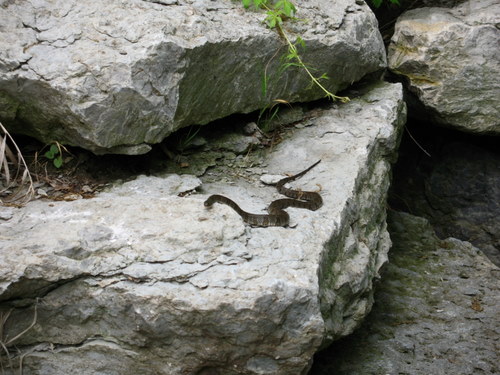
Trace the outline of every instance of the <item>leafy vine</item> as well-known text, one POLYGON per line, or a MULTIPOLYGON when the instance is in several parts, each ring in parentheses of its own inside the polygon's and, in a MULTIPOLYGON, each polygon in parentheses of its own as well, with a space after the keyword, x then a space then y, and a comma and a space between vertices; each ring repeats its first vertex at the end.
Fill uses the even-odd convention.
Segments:
MULTIPOLYGON (((280 0, 273 2, 270 0, 242 0, 243 6, 248 9, 252 4, 257 9, 264 9, 267 15, 264 21, 270 29, 275 29, 280 36, 285 42, 287 46, 287 52, 284 57, 286 61, 281 68, 286 69, 294 66, 303 69, 307 74, 311 80, 312 84, 320 88, 324 93, 327 98, 334 100, 339 100, 344 103, 348 102, 350 98, 335 95, 322 84, 322 81, 330 79, 325 72, 320 76, 316 76, 312 73, 312 69, 305 64, 299 53, 298 46, 305 47, 305 42, 299 35, 293 43, 290 36, 285 31, 283 27, 283 22, 288 19, 296 20, 295 16, 296 8, 294 4, 288 0, 280 0)), ((266 78, 263 80, 266 82, 266 78)))

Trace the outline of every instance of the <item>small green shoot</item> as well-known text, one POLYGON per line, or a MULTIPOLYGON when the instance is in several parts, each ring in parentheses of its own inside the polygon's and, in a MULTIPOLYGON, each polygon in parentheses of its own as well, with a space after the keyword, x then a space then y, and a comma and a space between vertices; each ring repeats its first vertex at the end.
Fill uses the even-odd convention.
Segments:
POLYGON ((63 160, 62 149, 66 150, 67 152, 67 149, 58 142, 53 142, 50 146, 49 150, 44 153, 44 156, 48 159, 52 161, 54 166, 59 169, 63 164, 63 160))
MULTIPOLYGON (((379 8, 383 2, 385 0, 371 0, 372 4, 376 7, 374 8, 379 8)), ((400 4, 399 0, 389 0, 390 3, 395 4, 399 6, 400 6, 400 4)))
POLYGON ((197 126, 193 125, 188 128, 187 132, 184 132, 179 138, 177 142, 176 148, 182 153, 183 152, 190 147, 201 129, 201 126, 197 126))
POLYGON ((273 130, 273 123, 278 117, 279 107, 274 104, 270 106, 267 106, 260 111, 257 122, 259 125, 259 127, 264 134, 266 134, 273 130))

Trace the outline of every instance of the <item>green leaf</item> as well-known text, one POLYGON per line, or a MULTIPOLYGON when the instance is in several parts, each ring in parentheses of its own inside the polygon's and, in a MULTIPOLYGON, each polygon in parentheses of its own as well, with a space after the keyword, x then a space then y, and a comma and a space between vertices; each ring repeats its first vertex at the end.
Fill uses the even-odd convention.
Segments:
POLYGON ((283 4, 282 8, 285 15, 292 18, 296 11, 294 4, 286 0, 282 0, 283 4))
POLYGON ((267 86, 268 78, 265 72, 263 75, 263 78, 261 84, 262 95, 265 97, 267 94, 267 86))
POLYGON ((63 164, 62 155, 59 155, 58 157, 53 160, 53 163, 56 168, 60 168, 62 165, 63 164))
POLYGON ((287 0, 279 0, 275 5, 275 10, 278 10, 288 17, 293 17, 294 14, 296 10, 294 4, 287 0))
POLYGON ((52 160, 52 158, 53 160, 58 153, 59 153, 59 150, 57 146, 58 145, 52 144, 49 150, 46 152, 44 154, 45 157, 52 160))
POLYGON ((249 8, 252 2, 252 0, 242 0, 242 5, 243 3, 244 8, 247 8, 245 9, 249 8))
POLYGON ((277 24, 281 25, 283 21, 279 14, 279 13, 272 11, 268 11, 267 14, 268 15, 265 20, 265 21, 269 28, 275 28, 277 24))
POLYGON ((382 3, 383 0, 371 0, 373 5, 377 8, 379 8, 382 3))
POLYGON ((273 29, 276 25, 276 19, 272 17, 268 17, 267 19, 266 17, 266 22, 269 28, 273 29))
POLYGON ((254 4, 255 7, 258 8, 262 7, 262 6, 266 5, 267 1, 268 0, 253 0, 254 4))
POLYGON ((300 45, 301 47, 305 48, 306 44, 305 46, 305 41, 299 36, 298 36, 295 43, 296 45, 300 45))
POLYGON ((291 67, 296 67, 303 68, 303 65, 298 63, 288 63, 284 64, 287 69, 291 67))

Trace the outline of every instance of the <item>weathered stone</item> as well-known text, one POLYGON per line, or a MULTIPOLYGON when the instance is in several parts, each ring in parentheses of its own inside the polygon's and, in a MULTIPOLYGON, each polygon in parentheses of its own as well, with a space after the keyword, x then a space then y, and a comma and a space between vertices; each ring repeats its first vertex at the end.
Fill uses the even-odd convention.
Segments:
MULTIPOLYGON (((385 221, 386 196, 390 178, 390 167, 405 117, 401 85, 381 83, 350 103, 316 113, 311 126, 295 129, 261 161, 271 173, 297 172, 320 158, 321 163, 295 183, 306 191, 320 187, 325 205, 318 211, 288 209, 296 227, 252 228, 244 225, 240 216, 227 206, 216 205, 208 211, 202 203, 210 193, 226 194, 254 213, 279 196, 274 187, 261 185, 257 174, 247 181, 236 177, 226 183, 217 175, 209 182, 203 177, 202 194, 183 195, 200 184, 193 176, 142 177, 112 189, 92 199, 65 202, 35 201, 14 211, 9 219, 1 223, 0 251, 0 311, 14 308, 5 324, 4 333, 12 338, 31 323, 36 305, 38 314, 35 326, 16 340, 15 344, 28 353, 23 360, 24 375, 94 374, 98 373, 135 374, 306 374, 313 355, 321 346, 352 332, 371 308, 374 280, 385 261, 390 244, 385 221)), ((235 166, 232 174, 239 177, 239 167, 235 166)))
POLYGON ((425 108, 419 117, 427 117, 441 124, 469 132, 500 134, 500 95, 500 56, 498 52, 498 42, 500 35, 498 27, 500 8, 499 0, 477 0, 466 2, 452 9, 438 8, 421 8, 406 12, 397 21, 393 38, 389 47, 389 66, 392 71, 407 78, 409 88, 418 98, 425 108))
MULTIPOLYGON (((0 120, 6 124, 11 132, 30 134, 45 142, 57 141, 86 148, 96 153, 119 153, 138 154, 147 152, 151 144, 160 142, 176 129, 193 124, 204 124, 233 113, 247 113, 264 107, 275 98, 291 101, 308 101, 324 96, 318 88, 311 88, 308 76, 299 69, 290 69, 278 78, 280 50, 285 53, 286 48, 276 32, 267 28, 263 22, 266 13, 244 10, 239 2, 220 0, 150 2, 134 0, 108 2, 104 9, 101 1, 55 0, 51 1, 18 0, 2 2, 0 16, 0 120), (267 98, 262 96, 261 83, 265 70, 269 78, 267 98)), ((331 78, 323 83, 334 92, 346 87, 366 74, 385 67, 386 58, 376 19, 364 2, 358 3, 353 0, 337 1, 333 7, 328 0, 313 0, 300 3, 297 16, 308 22, 287 22, 286 28, 293 40, 299 35, 305 40, 307 47, 303 52, 304 61, 312 65, 320 75, 326 73, 331 78)))
POLYGON ((408 0, 412 3, 410 4, 415 4, 414 8, 427 7, 444 7, 448 8, 453 7, 465 2, 467 2, 470 0, 416 0, 418 1, 408 0))
POLYGON ((388 264, 382 276, 382 281, 376 291, 373 310, 361 328, 339 345, 335 344, 316 358, 310 375, 351 374, 414 374, 418 375, 437 374, 498 374, 500 370, 498 359, 498 338, 500 334, 500 321, 498 312, 500 308, 499 268, 491 263, 480 251, 469 243, 450 238, 439 242, 427 220, 407 214, 392 211, 389 215, 389 228, 393 242, 388 264))

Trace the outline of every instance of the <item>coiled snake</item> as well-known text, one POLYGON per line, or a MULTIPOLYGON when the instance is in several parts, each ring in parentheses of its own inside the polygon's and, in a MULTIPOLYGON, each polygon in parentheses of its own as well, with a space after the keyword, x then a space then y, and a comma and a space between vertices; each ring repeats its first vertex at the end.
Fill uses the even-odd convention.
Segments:
POLYGON ((273 201, 267 208, 268 214, 255 214, 249 213, 240 208, 233 200, 221 195, 211 195, 204 203, 205 207, 209 208, 215 203, 220 203, 228 205, 238 213, 246 223, 255 226, 265 227, 274 226, 288 226, 290 221, 289 214, 284 209, 288 207, 302 208, 315 211, 321 207, 323 203, 322 197, 316 192, 303 191, 286 188, 285 184, 301 177, 317 165, 321 160, 315 163, 300 173, 284 178, 277 182, 276 187, 278 192, 289 197, 273 201))

